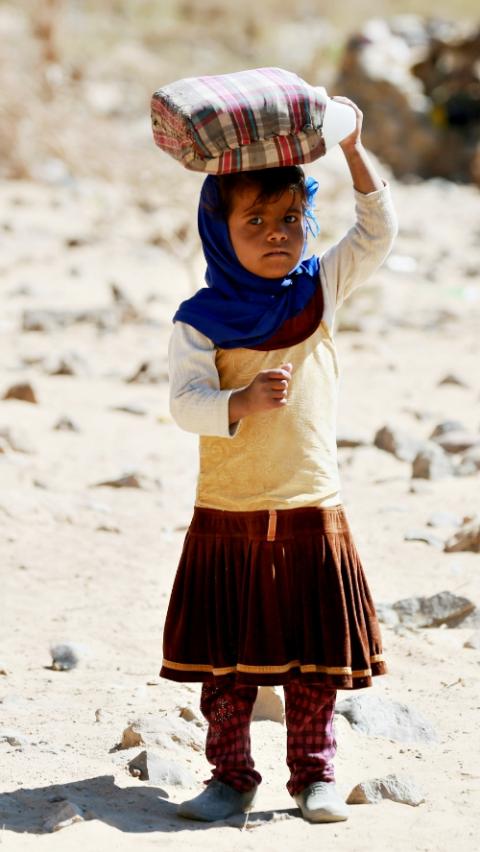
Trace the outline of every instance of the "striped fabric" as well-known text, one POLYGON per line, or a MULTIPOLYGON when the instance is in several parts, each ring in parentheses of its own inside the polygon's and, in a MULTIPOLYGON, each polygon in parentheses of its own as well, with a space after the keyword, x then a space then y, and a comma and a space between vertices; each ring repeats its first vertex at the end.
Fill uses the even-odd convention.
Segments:
POLYGON ((311 86, 295 74, 278 68, 263 68, 231 74, 184 79, 161 88, 152 96, 152 120, 154 140, 159 147, 191 170, 219 174, 310 162, 325 154, 325 149, 322 128, 327 99, 325 88, 311 86))

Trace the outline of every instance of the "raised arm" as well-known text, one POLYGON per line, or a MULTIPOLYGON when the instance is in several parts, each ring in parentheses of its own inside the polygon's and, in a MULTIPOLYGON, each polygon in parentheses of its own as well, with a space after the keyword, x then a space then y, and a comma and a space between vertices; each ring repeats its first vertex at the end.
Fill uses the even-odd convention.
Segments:
POLYGON ((350 294, 353 290, 366 280, 382 263, 390 251, 398 229, 397 218, 392 202, 388 185, 382 179, 371 162, 361 140, 361 134, 363 115, 357 106, 347 98, 339 97, 334 99, 347 104, 355 110, 357 119, 356 130, 340 143, 352 177, 355 201, 356 222, 339 242, 326 251, 321 259, 321 273, 328 303, 330 303, 332 314, 350 294))

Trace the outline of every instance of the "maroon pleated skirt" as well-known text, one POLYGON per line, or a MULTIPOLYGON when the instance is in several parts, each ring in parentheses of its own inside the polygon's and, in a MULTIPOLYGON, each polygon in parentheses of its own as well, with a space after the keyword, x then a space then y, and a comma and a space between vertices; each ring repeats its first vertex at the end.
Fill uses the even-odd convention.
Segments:
POLYGON ((175 681, 207 681, 228 679, 236 683, 263 685, 283 684, 294 678, 344 689, 370 687, 373 676, 386 673, 379 627, 371 596, 343 507, 307 508, 271 511, 231 512, 196 507, 185 541, 169 604, 164 631, 162 676, 175 681))

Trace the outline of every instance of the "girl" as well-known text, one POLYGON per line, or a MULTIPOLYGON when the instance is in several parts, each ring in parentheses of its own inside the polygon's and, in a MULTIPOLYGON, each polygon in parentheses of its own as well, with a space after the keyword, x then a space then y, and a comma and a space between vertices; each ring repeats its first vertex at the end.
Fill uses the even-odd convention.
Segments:
POLYGON ((389 190, 370 163, 361 142, 362 113, 349 99, 337 98, 356 111, 356 129, 341 143, 354 183, 357 221, 340 242, 319 257, 304 259, 307 231, 315 231, 313 205, 317 184, 298 165, 205 178, 199 205, 199 229, 207 264, 206 287, 179 306, 170 345, 171 411, 180 427, 200 435, 200 466, 195 508, 175 580, 165 624, 162 676, 176 681, 202 681, 201 709, 208 722, 206 757, 215 768, 204 791, 179 807, 181 817, 211 821, 251 809, 260 779, 251 756, 249 726, 258 685, 283 684, 286 704, 288 788, 307 820, 317 822, 347 819, 347 807, 335 788, 333 762, 336 745, 332 726, 337 689, 370 687, 372 676, 386 672, 375 610, 341 502, 336 456, 335 416, 338 370, 332 330, 336 308, 386 258, 397 230, 389 190))

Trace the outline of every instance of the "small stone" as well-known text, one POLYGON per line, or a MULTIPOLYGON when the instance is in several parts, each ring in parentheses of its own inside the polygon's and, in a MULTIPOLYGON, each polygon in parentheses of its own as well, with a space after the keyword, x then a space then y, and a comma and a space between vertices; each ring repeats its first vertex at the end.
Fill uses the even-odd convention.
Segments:
POLYGON ((276 722, 282 725, 285 723, 285 710, 283 694, 283 690, 278 687, 272 686, 262 686, 258 691, 257 697, 253 709, 252 720, 257 721, 266 720, 276 722))
POLYGON ((72 419, 67 416, 63 416, 58 419, 53 428, 54 430, 61 431, 69 431, 78 433, 81 431, 77 424, 72 419))
POLYGON ((87 377, 91 375, 91 370, 90 366, 86 360, 76 352, 66 352, 61 355, 54 355, 48 358, 43 364, 45 372, 49 375, 78 376, 87 377))
POLYGON ((421 596, 408 598, 397 601, 393 605, 401 623, 418 627, 437 627, 444 624, 450 627, 457 627, 467 615, 475 609, 475 605, 469 599, 455 595, 448 591, 443 591, 430 597, 421 596))
POLYGON ((179 715, 181 718, 188 722, 198 722, 200 721, 197 715, 191 707, 185 706, 180 708, 179 715))
POLYGON ((443 421, 437 424, 433 430, 430 436, 430 440, 433 440, 450 432, 463 431, 465 427, 463 423, 459 421, 455 420, 446 420, 448 421, 443 421))
POLYGON ((463 526, 450 538, 446 542, 444 548, 445 552, 471 551, 470 552, 480 553, 480 520, 476 519, 467 523, 463 526))
POLYGON ((407 531, 404 535, 404 541, 419 541, 424 542, 439 549, 443 549, 444 545, 444 540, 426 530, 417 529, 419 530, 413 530, 407 531))
POLYGON ((70 826, 75 823, 83 821, 84 819, 82 812, 78 806, 71 802, 67 801, 63 801, 53 806, 50 816, 43 822, 43 827, 45 831, 54 832, 70 826))
POLYGON ((157 384, 168 381, 168 372, 164 361, 160 359, 142 362, 140 365, 130 378, 126 379, 127 383, 157 384))
POLYGON ((137 746, 158 747, 183 752, 186 747, 200 752, 204 750, 205 738, 203 722, 201 728, 197 725, 187 721, 179 716, 165 715, 141 718, 131 724, 123 731, 121 741, 113 750, 121 750, 137 746))
POLYGON ((134 473, 132 473, 123 475, 117 479, 98 482, 91 487, 101 487, 124 488, 137 488, 139 489, 143 487, 140 476, 134 473))
POLYGON ((352 433, 348 434, 338 434, 337 436, 336 443, 338 448, 354 448, 362 446, 366 446, 371 443, 369 439, 365 436, 359 435, 361 434, 356 435, 352 433))
POLYGON ((410 484, 408 489, 408 493, 423 495, 432 493, 432 488, 427 481, 423 480, 413 480, 410 484))
POLYGON ((396 802, 416 807, 425 801, 425 797, 418 789, 412 779, 407 777, 401 778, 395 774, 391 774, 381 778, 369 780, 356 785, 350 793, 346 801, 349 805, 360 804, 372 804, 377 803, 383 799, 389 799, 396 802))
POLYGON ((16 427, 6 426, 8 427, 0 427, 0 436, 13 451, 28 454, 34 452, 34 448, 25 434, 16 427))
POLYGON ((12 385, 6 392, 3 398, 5 399, 16 399, 34 404, 38 403, 33 387, 30 383, 17 383, 19 384, 12 385))
POLYGON ((461 476, 468 475, 473 475, 480 471, 480 446, 477 445, 472 447, 464 453, 455 470, 455 475, 461 476))
POLYGON ((67 642, 52 646, 49 651, 52 657, 52 669, 58 671, 67 671, 76 667, 84 655, 86 649, 82 646, 76 643, 67 642))
POLYGON ((414 458, 412 468, 412 478, 416 478, 432 480, 441 478, 452 475, 454 470, 452 462, 443 449, 434 442, 426 442, 421 450, 414 458))
POLYGON ((467 388, 470 386, 461 377, 453 373, 451 373, 446 375, 438 382, 438 386, 449 385, 454 385, 465 388, 467 388))
POLYGON ((427 526, 436 528, 441 527, 457 527, 461 525, 462 521, 460 516, 447 511, 434 512, 427 520, 427 526))
POLYGON ((411 437, 408 433, 391 426, 384 426, 376 432, 374 439, 374 445, 380 449, 393 454, 396 458, 406 461, 413 461, 418 454, 423 444, 423 442, 411 437))
POLYGON ((0 743, 4 742, 8 744, 13 747, 18 747, 22 748, 30 742, 29 738, 17 731, 12 729, 0 729, 0 743))
POLYGON ((145 409, 140 406, 135 405, 131 404, 124 404, 122 405, 112 406, 110 410, 123 412, 131 414, 135 416, 144 416, 148 413, 145 409))
POLYGON ((166 784, 177 786, 187 787, 192 786, 195 782, 195 778, 188 768, 179 764, 174 761, 168 760, 150 750, 143 750, 136 757, 129 761, 128 766, 130 773, 143 780, 149 781, 155 785, 166 784))
POLYGON ((397 614, 391 605, 383 603, 376 603, 375 608, 378 620, 382 623, 388 626, 392 627, 398 624, 399 620, 397 614))
POLYGON ((139 746, 140 745, 145 745, 141 733, 136 730, 133 724, 124 729, 122 735, 122 739, 119 745, 118 744, 118 749, 127 749, 139 746))
POLYGON ((471 635, 464 643, 463 647, 474 650, 480 650, 480 631, 477 631, 471 635))
POLYGON ((480 436, 463 430, 457 430, 455 431, 450 431, 435 438, 435 442, 447 452, 453 454, 462 453, 475 447, 480 447, 480 436))
POLYGON ((383 736, 396 741, 405 742, 435 742, 438 738, 430 722, 414 709, 403 703, 389 700, 378 695, 354 695, 336 704, 336 712, 344 716, 349 722, 353 729, 365 734, 373 736, 383 736))

